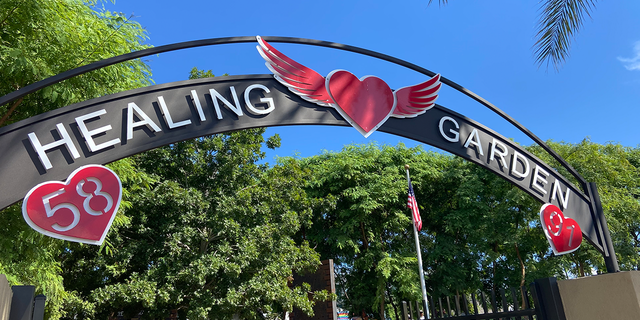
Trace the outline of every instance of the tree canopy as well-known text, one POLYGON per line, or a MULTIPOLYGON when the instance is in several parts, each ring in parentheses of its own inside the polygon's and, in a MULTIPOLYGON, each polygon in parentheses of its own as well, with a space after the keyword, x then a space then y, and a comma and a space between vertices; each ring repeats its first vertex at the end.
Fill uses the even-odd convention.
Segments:
POLYGON ((313 215, 313 224, 301 233, 302 238, 309 241, 321 255, 322 259, 332 258, 339 268, 338 277, 339 293, 344 308, 354 312, 381 313, 385 311, 385 302, 389 302, 397 314, 401 299, 416 299, 420 285, 417 277, 415 251, 412 239, 413 235, 407 227, 411 221, 405 210, 407 201, 407 183, 404 176, 404 164, 413 163, 424 179, 439 175, 443 159, 435 154, 426 154, 417 149, 410 149, 400 146, 396 148, 387 146, 366 145, 362 146, 349 146, 338 153, 328 153, 300 160, 302 166, 314 174, 307 181, 308 193, 314 197, 326 199, 323 206, 317 208, 313 215))
POLYGON ((264 144, 277 145, 277 139, 263 140, 264 128, 196 139, 149 151, 134 158, 138 168, 155 179, 147 188, 130 196, 131 206, 126 212, 131 222, 111 232, 112 255, 105 255, 93 247, 75 248, 63 256, 65 287, 78 292, 95 307, 95 318, 114 316, 113 312, 124 311, 127 318, 134 317, 141 311, 151 318, 167 317, 173 308, 188 319, 230 318, 236 313, 246 320, 291 311, 294 306, 309 312, 313 303, 307 298, 309 287, 289 287, 289 281, 294 272, 314 271, 319 264, 319 256, 305 242, 297 243, 291 238, 310 218, 310 203, 302 187, 303 171, 292 162, 270 167, 254 163, 261 158, 260 147, 264 144))
MULTIPOLYGON (((145 48, 146 32, 138 23, 120 14, 101 9, 99 1, 65 0, 0 0, 0 86, 0 95, 5 95, 24 86, 76 67, 117 55, 145 48)), ((66 249, 67 243, 46 237, 30 229, 23 221, 19 203, 0 212, 0 228, 4 234, 0 241, 0 273, 6 274, 11 284, 27 284, 36 285, 38 293, 44 293, 47 297, 46 317, 56 319, 60 317, 63 302, 78 298, 64 289, 60 256, 66 249)), ((152 84, 149 66, 139 60, 132 60, 64 81, 6 105, 0 106, 0 127, 60 107, 108 94, 152 84)), ((112 167, 130 172, 123 180, 140 181, 126 160, 112 167)), ((124 216, 119 214, 114 224, 124 223, 124 216)))
MULTIPOLYGON (((294 162, 290 161, 271 166, 256 163, 264 157, 261 147, 276 148, 280 143, 278 135, 264 139, 265 129, 253 129, 224 134, 214 135, 177 143, 143 153, 129 160, 149 178, 149 187, 132 190, 133 185, 127 185, 131 192, 128 198, 131 204, 126 211, 127 223, 110 232, 111 255, 106 255, 94 247, 80 246, 66 251, 62 257, 65 289, 77 292, 84 302, 76 301, 67 305, 68 316, 81 313, 83 317, 100 319, 111 317, 121 310, 128 319, 141 313, 150 318, 165 318, 176 309, 181 318, 198 319, 231 319, 234 315, 246 319, 283 317, 295 307, 312 314, 313 299, 309 299, 309 293, 316 299, 327 299, 328 292, 312 292, 308 284, 292 286, 292 274, 313 271, 320 265, 319 256, 305 241, 296 242, 293 237, 303 224, 309 224, 314 200, 308 197, 303 189, 305 172, 294 162)), ((211 72, 193 69, 190 78, 213 76, 211 72)))
MULTIPOLYGON (((101 1, 65 0, 3 0, 0 4, 0 83, 0 96, 5 95, 22 87, 65 71, 107 58, 147 48, 143 43, 147 38, 146 31, 135 21, 119 13, 111 12, 100 7, 101 1)), ((64 81, 6 105, 0 106, 0 126, 15 122, 63 106, 108 94, 127 90, 151 84, 150 69, 143 61, 137 59, 101 69, 64 81)))
MULTIPOLYGON (((120 223, 110 232, 107 246, 100 248, 47 239, 27 229, 13 207, 5 211, 5 234, 27 240, 3 256, 3 272, 14 278, 29 272, 43 291, 58 292, 66 317, 103 318, 123 310, 127 316, 163 317, 176 308, 182 315, 192 319, 221 318, 281 318, 294 307, 310 312, 309 287, 290 285, 293 274, 316 268, 320 259, 335 259, 339 305, 352 312, 399 317, 402 300, 420 300, 420 290, 403 165, 409 164, 424 226, 420 238, 429 295, 435 296, 524 285, 538 278, 554 276, 562 279, 605 271, 601 255, 586 243, 577 251, 560 257, 554 256, 540 227, 538 212, 541 204, 514 186, 481 167, 454 156, 399 146, 357 145, 303 159, 282 158, 275 167, 257 163, 263 156, 260 147, 277 147, 279 138, 263 139, 264 129, 256 129, 186 141, 154 150, 110 166, 124 178, 126 204, 120 223), (35 267, 56 267, 43 274, 35 267)), ((586 140, 578 144, 548 142, 588 180, 597 182, 622 270, 637 270, 639 254, 640 164, 638 149, 612 144, 601 145, 586 140)), ((537 146, 526 147, 549 164, 555 165, 537 146)), ((11 238, 4 237, 2 247, 11 247, 11 238)), ((328 298, 327 292, 315 294, 318 299, 328 298)))
MULTIPOLYGON (((399 300, 420 300, 420 295, 414 245, 412 238, 403 165, 410 164, 413 184, 424 222, 420 240, 429 293, 438 296, 527 285, 536 279, 553 276, 564 278, 606 272, 602 256, 586 242, 579 251, 559 257, 554 256, 541 229, 539 215, 541 204, 521 190, 489 171, 457 157, 425 151, 417 148, 366 145, 345 147, 341 152, 324 154, 299 160, 302 166, 315 174, 307 182, 308 194, 326 199, 324 206, 315 208, 312 227, 299 232, 299 236, 310 241, 323 259, 334 258, 339 268, 339 295, 342 306, 358 315, 362 312, 396 314, 399 300)), ((578 144, 548 142, 562 156, 588 180, 598 184, 621 268, 625 270, 636 270, 639 250, 637 224, 640 205, 640 173, 638 165, 638 149, 612 144, 601 145, 586 140, 578 144)), ((537 146, 529 146, 529 150, 564 174, 570 176, 537 146)))

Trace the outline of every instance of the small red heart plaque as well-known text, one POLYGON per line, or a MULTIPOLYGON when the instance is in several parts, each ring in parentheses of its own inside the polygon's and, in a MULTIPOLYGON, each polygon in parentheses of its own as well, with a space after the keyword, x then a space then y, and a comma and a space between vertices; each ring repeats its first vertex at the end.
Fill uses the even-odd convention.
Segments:
POLYGON ((24 199, 22 209, 24 218, 29 225, 37 231, 51 237, 70 241, 101 245, 112 223, 121 200, 122 190, 120 179, 113 171, 103 166, 95 165, 87 165, 79 168, 70 174, 66 182, 52 181, 41 183, 30 190, 24 199))
POLYGON ((576 250, 580 247, 582 240, 582 232, 580 227, 575 220, 564 216, 561 210, 556 206, 552 204, 544 204, 540 211, 540 220, 546 236, 554 253, 557 255, 567 254, 576 250))
POLYGON ((392 113, 395 105, 395 96, 389 86, 380 78, 373 76, 369 76, 359 79, 350 72, 342 70, 335 70, 327 76, 326 87, 327 91, 338 106, 337 110, 348 121, 362 134, 367 137, 386 121, 392 113))

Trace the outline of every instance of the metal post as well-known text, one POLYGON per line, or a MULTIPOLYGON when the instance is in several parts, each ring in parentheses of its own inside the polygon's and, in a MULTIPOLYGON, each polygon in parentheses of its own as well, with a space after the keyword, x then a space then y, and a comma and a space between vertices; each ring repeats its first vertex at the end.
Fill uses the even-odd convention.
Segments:
POLYGON ((406 301, 402 301, 402 306, 403 320, 409 320, 407 308, 407 304, 406 301))
POLYGON ((426 290, 424 275, 422 260, 417 229, 416 228, 415 223, 413 223, 413 229, 415 238, 417 253, 418 262, 420 279, 422 292, 422 296, 424 304, 425 316, 426 319, 431 319, 428 311, 429 309, 426 290))
POLYGON ((35 290, 35 286, 26 285, 24 286, 12 286, 13 295, 11 304, 9 320, 32 320, 33 309, 35 290))
POLYGON ((596 218, 598 219, 602 228, 602 235, 603 246, 606 246, 607 250, 604 250, 603 257, 605 262, 606 268, 608 273, 614 273, 620 271, 617 259, 606 220, 597 188, 596 183, 590 181, 588 184, 590 200, 594 209, 596 218))
MULTIPOLYGON (((422 293, 422 297, 424 304, 424 313, 426 319, 430 319, 429 309, 426 290, 424 275, 422 260, 418 233, 412 213, 412 223, 414 235, 416 246, 419 271, 422 293)), ((405 165, 407 180, 410 184, 409 169, 409 165, 405 165)), ((417 311, 419 316, 419 308, 417 311)))
POLYGON ((409 312, 410 310, 409 317, 413 320, 415 320, 415 316, 413 310, 413 304, 410 300, 409 302, 409 312))
POLYGON ((34 307, 33 312, 33 320, 43 320, 44 318, 46 296, 41 294, 35 297, 34 307))
POLYGON ((537 299, 536 300, 536 308, 544 320, 566 320, 565 314, 556 278, 552 277, 550 278, 538 279, 534 281, 534 286, 536 290, 537 299))

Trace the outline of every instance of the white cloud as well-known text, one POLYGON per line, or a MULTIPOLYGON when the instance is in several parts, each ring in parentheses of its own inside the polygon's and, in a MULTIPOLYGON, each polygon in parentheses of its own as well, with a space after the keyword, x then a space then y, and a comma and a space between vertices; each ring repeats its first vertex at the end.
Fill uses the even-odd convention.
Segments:
POLYGON ((639 70, 640 72, 640 41, 639 41, 637 42, 636 42, 633 49, 634 53, 634 57, 630 58, 626 58, 618 57, 617 59, 623 63, 625 68, 628 70, 639 70))

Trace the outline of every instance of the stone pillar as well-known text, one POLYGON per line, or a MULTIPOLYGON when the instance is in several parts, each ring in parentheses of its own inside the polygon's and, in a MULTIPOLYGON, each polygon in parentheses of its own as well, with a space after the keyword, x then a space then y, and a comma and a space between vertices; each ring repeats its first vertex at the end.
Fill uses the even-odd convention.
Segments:
POLYGON ((11 302, 12 300, 12 292, 11 287, 8 282, 6 276, 0 273, 0 320, 9 320, 11 302))
POLYGON ((35 291, 35 286, 24 285, 22 286, 12 286, 11 291, 12 289, 13 295, 11 305, 11 310, 9 320, 32 320, 35 291))
POLYGON ((611 273, 575 279, 558 281, 558 285, 567 320, 598 320, 602 319, 633 320, 640 319, 640 271, 611 273))

